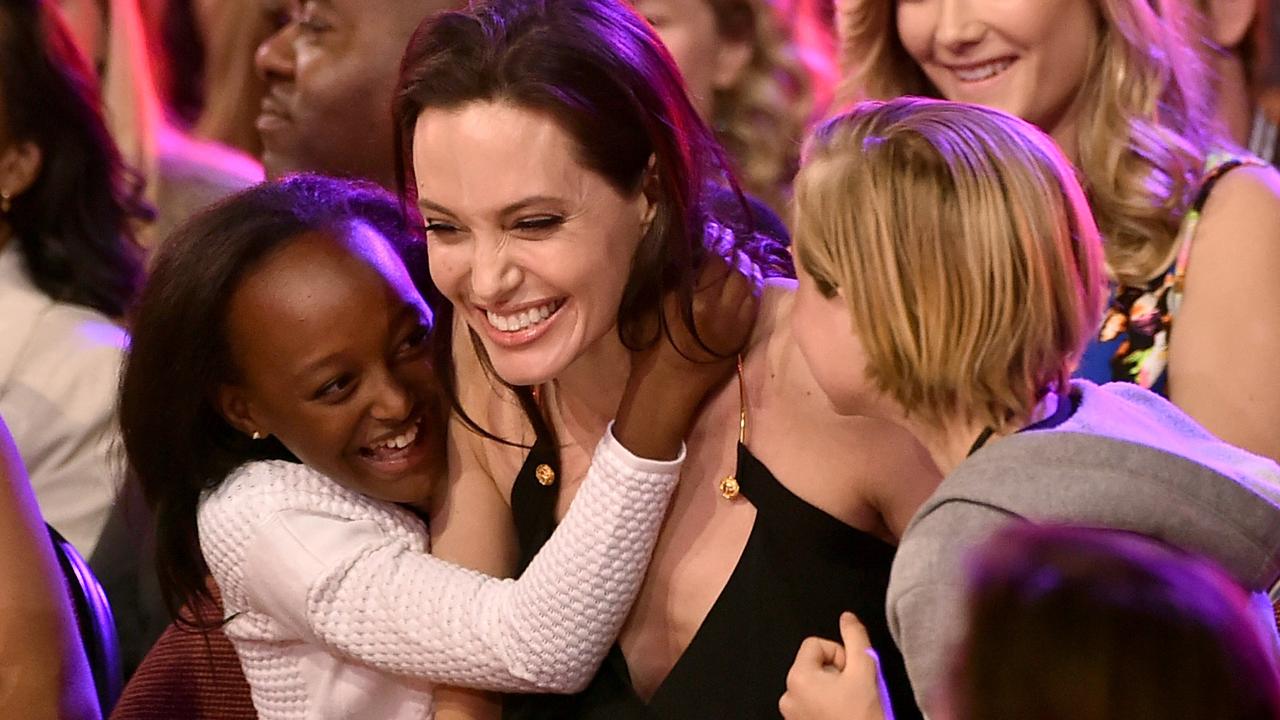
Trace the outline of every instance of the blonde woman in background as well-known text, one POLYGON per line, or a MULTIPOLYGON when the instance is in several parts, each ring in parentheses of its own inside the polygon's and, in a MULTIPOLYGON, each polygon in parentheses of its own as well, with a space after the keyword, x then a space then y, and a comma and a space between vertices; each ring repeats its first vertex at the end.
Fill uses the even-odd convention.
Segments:
POLYGON ((810 122, 824 111, 831 98, 836 73, 828 44, 813 42, 802 46, 796 39, 800 33, 821 38, 824 28, 798 25, 771 0, 635 0, 634 5, 659 34, 682 72, 692 101, 732 159, 743 190, 760 199, 783 218, 798 163, 800 144, 810 122))
POLYGON ((1102 233, 1114 293, 1099 334, 1082 361, 1080 374, 1095 380, 1128 380, 1162 393, 1212 431, 1232 443, 1276 459, 1280 453, 1280 282, 1280 175, 1237 148, 1214 117, 1199 24, 1187 3, 1177 0, 839 0, 838 21, 844 65, 851 69, 844 94, 884 98, 920 94, 991 106, 1021 116, 1050 134, 1080 170, 1087 195, 1102 233))

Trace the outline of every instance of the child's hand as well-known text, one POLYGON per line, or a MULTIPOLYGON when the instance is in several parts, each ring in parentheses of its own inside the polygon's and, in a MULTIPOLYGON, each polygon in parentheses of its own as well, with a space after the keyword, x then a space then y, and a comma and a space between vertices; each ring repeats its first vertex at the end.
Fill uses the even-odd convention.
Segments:
MULTIPOLYGON (((699 398, 728 378, 735 367, 737 354, 743 350, 751 336, 759 306, 760 290, 757 269, 740 256, 736 267, 718 257, 711 258, 700 272, 693 297, 692 316, 697 335, 681 315, 678 299, 673 293, 665 299, 663 311, 667 332, 654 346, 638 353, 633 359, 633 376, 647 369, 662 373, 668 378, 682 380, 686 392, 699 398)), ((662 391, 666 388, 645 386, 646 390, 662 391)))
POLYGON ((839 619, 843 645, 821 638, 811 637, 803 643, 787 678, 787 689, 779 702, 779 708, 785 720, 892 720, 893 714, 879 666, 878 656, 871 646, 865 629, 853 614, 845 612, 839 619))
MULTIPOLYGON (((705 396, 734 374, 737 356, 749 341, 759 307, 761 290, 758 270, 744 257, 736 267, 715 256, 700 272, 692 303, 692 319, 696 335, 682 316, 678 297, 673 293, 665 298, 662 311, 666 330, 652 346, 633 354, 631 373, 614 428, 617 439, 635 454, 647 457, 674 457, 705 396)), ((658 329, 656 316, 650 329, 658 329)))

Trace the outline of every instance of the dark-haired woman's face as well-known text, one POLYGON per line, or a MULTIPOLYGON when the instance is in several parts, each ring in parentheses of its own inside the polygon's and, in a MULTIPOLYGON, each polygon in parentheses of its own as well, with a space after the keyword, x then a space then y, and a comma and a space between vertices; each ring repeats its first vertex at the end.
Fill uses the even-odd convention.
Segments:
POLYGON ((609 357, 610 343, 617 344, 617 316, 637 248, 652 217, 652 205, 640 190, 625 195, 575 159, 575 143, 551 117, 504 103, 475 102, 458 110, 427 109, 419 118, 414 136, 413 155, 421 213, 426 223, 432 278, 461 316, 480 337, 498 375, 514 385, 533 385, 559 377, 569 366, 609 357))
POLYGON ((273 435, 305 463, 350 489, 391 502, 417 502, 427 498, 434 475, 442 469, 443 405, 427 352, 431 314, 390 243, 366 226, 357 224, 338 239, 325 232, 300 236, 273 254, 236 289, 229 306, 228 337, 240 378, 220 391, 223 413, 241 432, 273 435))

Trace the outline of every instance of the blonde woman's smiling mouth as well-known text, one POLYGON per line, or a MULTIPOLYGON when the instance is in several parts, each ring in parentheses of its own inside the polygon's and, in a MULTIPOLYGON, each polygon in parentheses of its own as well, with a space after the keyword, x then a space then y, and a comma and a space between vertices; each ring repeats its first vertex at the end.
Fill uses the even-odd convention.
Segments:
POLYGON ((956 64, 942 64, 954 77, 962 83, 971 84, 990 80, 1002 74, 1015 62, 1016 58, 1011 56, 1006 56, 976 63, 956 64))

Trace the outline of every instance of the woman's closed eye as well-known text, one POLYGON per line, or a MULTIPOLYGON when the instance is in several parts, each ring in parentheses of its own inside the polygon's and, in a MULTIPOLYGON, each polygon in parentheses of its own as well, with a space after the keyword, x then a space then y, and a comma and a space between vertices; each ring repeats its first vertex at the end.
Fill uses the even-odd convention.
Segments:
POLYGON ((423 227, 424 232, 431 236, 447 237, 455 235, 460 232, 458 227, 449 223, 437 220, 427 219, 423 227))
POLYGON ((562 226, 564 222, 564 217, 557 215, 539 215, 518 219, 512 226, 514 232, 521 235, 545 235, 550 233, 562 226))

